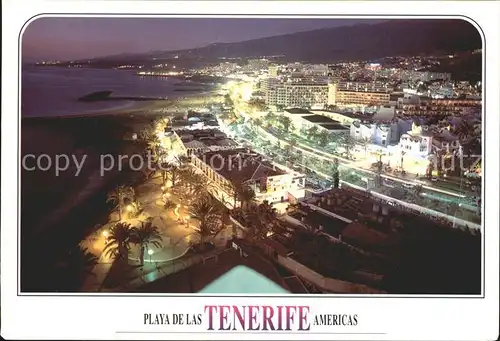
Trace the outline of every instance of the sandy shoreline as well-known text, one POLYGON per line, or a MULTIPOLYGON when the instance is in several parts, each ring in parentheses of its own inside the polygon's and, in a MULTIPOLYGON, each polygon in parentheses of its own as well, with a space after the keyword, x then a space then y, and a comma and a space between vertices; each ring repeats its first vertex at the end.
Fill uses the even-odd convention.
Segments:
POLYGON ((73 118, 92 117, 116 115, 153 115, 181 112, 190 108, 196 107, 206 101, 212 100, 218 95, 216 90, 199 93, 179 97, 175 97, 170 99, 132 102, 131 104, 83 113, 78 113, 62 115, 48 116, 34 116, 22 117, 22 119, 42 119, 65 118, 73 118), (158 110, 162 110, 162 112, 158 112, 158 110))

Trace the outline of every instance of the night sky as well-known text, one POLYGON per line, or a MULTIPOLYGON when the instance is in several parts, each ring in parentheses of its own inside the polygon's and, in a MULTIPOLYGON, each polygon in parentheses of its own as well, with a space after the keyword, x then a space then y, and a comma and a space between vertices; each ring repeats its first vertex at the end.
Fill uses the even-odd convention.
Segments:
POLYGON ((200 47, 214 43, 235 42, 264 37, 331 27, 380 22, 381 20, 333 19, 269 19, 177 18, 41 18, 32 22, 24 32, 23 41, 23 58, 28 60, 51 59, 64 60, 102 56, 123 53, 133 53, 160 50, 173 50, 200 47))

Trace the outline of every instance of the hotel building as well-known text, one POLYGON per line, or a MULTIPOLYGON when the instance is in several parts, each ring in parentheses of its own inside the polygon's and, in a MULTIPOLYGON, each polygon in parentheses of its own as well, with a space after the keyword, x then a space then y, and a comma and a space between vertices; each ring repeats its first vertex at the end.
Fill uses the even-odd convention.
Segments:
POLYGON ((269 106, 281 106, 285 108, 294 107, 298 107, 303 108, 317 106, 324 106, 328 101, 328 85, 326 84, 307 81, 297 81, 295 82, 288 82, 268 84, 266 95, 266 104, 269 106))
POLYGON ((224 191, 232 197, 232 183, 242 183, 247 185, 255 192, 257 201, 262 203, 265 199, 270 203, 275 203, 289 201, 295 201, 305 196, 305 175, 297 172, 279 167, 267 160, 261 155, 245 148, 237 148, 237 149, 203 152, 192 154, 192 164, 197 168, 220 189, 224 191))
POLYGON ((388 105, 390 100, 390 93, 374 92, 350 91, 336 91, 336 104, 353 104, 371 106, 377 106, 388 105))

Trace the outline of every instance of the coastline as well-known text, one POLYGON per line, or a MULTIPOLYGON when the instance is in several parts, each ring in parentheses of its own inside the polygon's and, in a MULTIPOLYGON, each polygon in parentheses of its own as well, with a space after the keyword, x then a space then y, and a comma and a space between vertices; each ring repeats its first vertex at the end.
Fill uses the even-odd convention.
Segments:
POLYGON ((63 221, 70 221, 72 225, 78 225, 79 233, 85 233, 87 227, 97 224, 102 212, 107 212, 105 197, 98 199, 93 198, 105 193, 115 185, 125 181, 132 181, 141 174, 137 172, 107 172, 104 177, 94 175, 99 174, 101 155, 134 155, 142 153, 144 146, 140 143, 124 139, 125 134, 140 131, 154 118, 164 115, 184 113, 190 110, 206 107, 207 103, 218 99, 217 91, 209 91, 169 99, 144 102, 130 102, 121 106, 97 111, 54 116, 34 116, 22 117, 21 126, 21 151, 23 155, 31 154, 35 155, 44 154, 54 158, 58 155, 86 155, 87 159, 79 177, 74 177, 75 171, 74 166, 58 176, 52 172, 38 171, 23 171, 22 202, 22 210, 29 213, 30 219, 24 219, 22 229, 26 234, 37 233, 39 226, 53 227, 59 231, 63 221), (85 222, 66 209, 66 203, 71 201, 78 196, 82 201, 82 207, 93 206, 97 213, 87 212, 85 222), (35 199, 40 197, 52 198, 41 203, 35 199), (58 212, 54 218, 47 216, 47 212, 58 212))
POLYGON ((23 120, 38 119, 58 119, 73 118, 90 117, 122 115, 141 115, 145 116, 161 114, 157 111, 162 109, 164 114, 175 113, 186 108, 196 106, 197 101, 202 102, 210 100, 213 96, 217 96, 217 89, 207 91, 194 93, 190 94, 183 94, 183 96, 170 98, 163 100, 139 101, 135 102, 133 101, 117 106, 110 108, 100 109, 84 112, 70 113, 62 115, 46 116, 23 116, 21 111, 21 116, 23 120))

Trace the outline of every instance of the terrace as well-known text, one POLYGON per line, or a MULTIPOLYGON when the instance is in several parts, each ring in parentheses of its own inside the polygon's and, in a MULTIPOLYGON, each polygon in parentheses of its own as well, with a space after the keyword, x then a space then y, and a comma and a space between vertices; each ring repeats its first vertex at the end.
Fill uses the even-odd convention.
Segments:
POLYGON ((379 282, 383 279, 383 274, 387 269, 388 263, 382 258, 366 254, 342 242, 334 242, 329 240, 327 236, 313 233, 296 226, 293 234, 284 233, 278 232, 268 238, 269 241, 264 248, 271 248, 277 250, 287 250, 286 256, 283 252, 278 252, 281 256, 295 261, 310 269, 320 275, 329 278, 369 286, 373 288, 380 287, 379 282), (279 247, 272 246, 279 245, 279 247))

